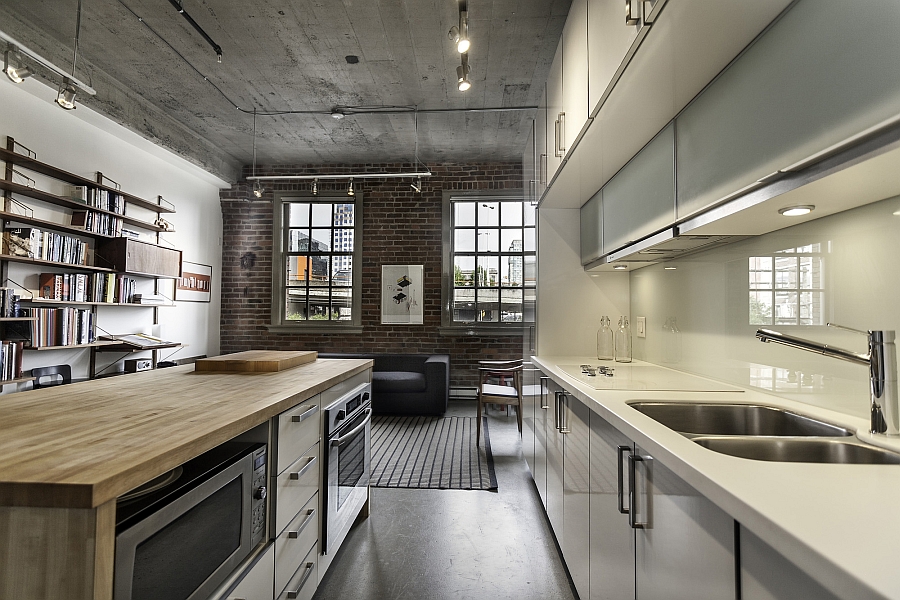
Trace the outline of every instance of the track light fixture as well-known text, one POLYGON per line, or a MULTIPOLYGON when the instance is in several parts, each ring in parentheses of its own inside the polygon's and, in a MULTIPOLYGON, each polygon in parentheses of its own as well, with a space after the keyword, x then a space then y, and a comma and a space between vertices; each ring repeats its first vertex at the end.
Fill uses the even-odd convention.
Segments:
POLYGON ((8 78, 15 83, 22 83, 26 78, 30 77, 33 73, 32 69, 23 64, 22 57, 13 51, 7 50, 4 54, 4 70, 8 78))
POLYGON ((56 103, 65 110, 72 110, 76 108, 75 103, 76 90, 75 86, 70 83, 68 79, 65 79, 63 84, 59 89, 56 103))
POLYGON ((468 52, 470 45, 470 41, 468 35, 468 21, 467 10, 461 9, 459 15, 459 26, 452 26, 448 34, 450 38, 456 46, 459 53, 463 53, 468 52))
MULTIPOLYGON (((255 179, 256 173, 257 152, 256 149, 256 120, 257 114, 256 109, 254 109, 253 118, 253 156, 252 175, 255 179)), ((256 179, 254 182, 253 193, 256 198, 262 198, 264 189, 260 180, 256 179)))
POLYGON ((422 182, 421 177, 419 177, 416 182, 410 185, 411 189, 417 193, 421 193, 422 189, 422 182))
POLYGON ((470 70, 470 66, 469 68, 467 53, 461 54, 462 64, 456 68, 458 83, 458 91, 464 92, 471 88, 471 83, 468 77, 470 70))
POLYGON ((355 196, 353 185, 353 178, 350 178, 349 183, 347 195, 351 197, 355 196))
POLYGON ((314 179, 313 181, 312 188, 312 193, 313 197, 318 195, 318 190, 317 185, 318 179, 314 179))
POLYGON ((261 182, 257 180, 254 184, 253 193, 256 198, 262 198, 264 192, 264 188, 262 186, 261 182))

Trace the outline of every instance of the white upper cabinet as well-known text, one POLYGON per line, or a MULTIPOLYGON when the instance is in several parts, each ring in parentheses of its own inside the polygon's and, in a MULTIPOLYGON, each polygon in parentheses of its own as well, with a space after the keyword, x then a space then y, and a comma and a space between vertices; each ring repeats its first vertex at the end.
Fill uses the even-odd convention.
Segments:
POLYGON ((586 265, 603 255, 602 238, 602 190, 600 190, 580 208, 580 229, 581 259, 582 265, 586 265))
POLYGON ((678 218, 684 218, 776 172, 797 169, 814 161, 818 154, 868 130, 897 119, 900 114, 900 80, 896 75, 900 57, 900 40, 896 25, 900 20, 900 4, 893 0, 874 0, 865 3, 866 10, 860 10, 860 4, 843 0, 800 0, 678 117, 678 218))
POLYGON ((566 149, 564 145, 564 133, 561 129, 561 125, 564 121, 563 112, 563 72, 562 39, 560 39, 555 56, 551 65, 546 86, 547 104, 546 138, 547 142, 547 182, 552 181, 555 174, 560 165, 566 149))
POLYGON ((547 114, 546 85, 544 85, 536 113, 534 123, 534 146, 536 177, 536 196, 539 200, 546 189, 548 182, 547 149, 547 114))
POLYGON ((563 107, 562 146, 567 151, 571 148, 588 119, 589 115, 588 88, 589 75, 588 70, 588 0, 573 0, 562 34, 563 76, 563 107))
POLYGON ((525 200, 532 203, 536 200, 537 178, 534 131, 534 122, 532 122, 527 138, 526 144, 522 158, 522 175, 523 179, 522 184, 525 200))
POLYGON ((627 24, 623 0, 588 0, 587 10, 588 36, 587 44, 588 56, 589 110, 593 111, 604 96, 609 86, 620 67, 624 67, 626 57, 641 28, 640 24, 627 24))

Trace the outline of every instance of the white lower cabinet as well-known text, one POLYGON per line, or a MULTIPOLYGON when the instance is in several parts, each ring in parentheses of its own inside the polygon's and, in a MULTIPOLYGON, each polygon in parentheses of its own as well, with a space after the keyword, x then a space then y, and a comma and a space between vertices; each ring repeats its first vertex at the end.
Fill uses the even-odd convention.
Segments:
POLYGON ((564 469, 563 435, 560 431, 563 389, 552 380, 548 380, 548 390, 550 409, 553 414, 548 416, 548 421, 546 425, 546 494, 545 509, 560 548, 564 546, 563 467, 564 469))
POLYGON ((562 427, 564 460, 563 467, 563 523, 564 531, 562 547, 564 557, 579 597, 586 599, 589 597, 590 581, 590 491, 591 466, 590 461, 590 409, 573 396, 565 394, 561 399, 562 427))
POLYGON ((274 551, 274 544, 270 544, 255 562, 251 568, 236 587, 221 600, 271 600, 274 596, 273 586, 275 566, 274 551))
POLYGON ((824 588, 785 557, 744 527, 740 527, 740 562, 741 600, 838 600, 837 596, 824 588))
POLYGON ((318 581, 317 562, 317 548, 315 545, 303 559, 299 567, 290 580, 282 593, 278 596, 278 600, 310 600, 313 596, 317 588, 318 581))
MULTIPOLYGON (((311 549, 316 550, 318 538, 318 494, 315 494, 275 540, 275 591, 279 593, 283 591, 298 569, 305 564, 304 559, 311 549)), ((314 552, 313 561, 317 557, 314 552)))

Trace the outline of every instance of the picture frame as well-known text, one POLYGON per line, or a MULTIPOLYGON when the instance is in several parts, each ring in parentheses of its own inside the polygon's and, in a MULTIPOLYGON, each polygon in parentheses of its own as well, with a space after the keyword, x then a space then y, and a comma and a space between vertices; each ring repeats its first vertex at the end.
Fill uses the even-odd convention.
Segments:
POLYGON ((182 261, 181 277, 176 280, 174 296, 174 301, 201 302, 211 302, 212 266, 186 261, 182 261))
POLYGON ((381 307, 381 324, 397 324, 420 325, 424 323, 423 291, 424 271, 424 265, 382 265, 381 307))

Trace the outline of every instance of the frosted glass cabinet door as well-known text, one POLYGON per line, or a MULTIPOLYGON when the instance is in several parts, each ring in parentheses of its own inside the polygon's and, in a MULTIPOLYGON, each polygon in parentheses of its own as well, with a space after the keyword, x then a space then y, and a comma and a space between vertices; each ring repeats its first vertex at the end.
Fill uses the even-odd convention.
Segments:
MULTIPOLYGON (((629 523, 628 515, 620 512, 619 464, 620 447, 633 450, 633 442, 594 412, 590 416, 590 458, 591 468, 590 491, 590 600, 622 600, 635 598, 635 574, 634 533, 629 523)), ((627 504, 627 479, 620 482, 624 487, 622 500, 627 504)), ((622 451, 621 456, 625 460, 630 452, 622 451)), ((623 470, 622 475, 627 478, 627 473, 623 470)))
POLYGON ((580 208, 580 228, 581 262, 583 266, 602 256, 602 191, 598 191, 590 200, 580 208))
POLYGON ((734 520, 638 446, 635 453, 641 460, 635 463, 635 520, 644 526, 635 529, 635 545, 636 567, 635 576, 636 598, 640 600, 718 600, 735 598, 734 520))
POLYGON ((861 3, 842 0, 801 0, 682 112, 677 119, 678 191, 678 218, 685 217, 762 178, 804 160, 848 138, 900 114, 900 78, 896 77, 900 56, 900 39, 896 25, 900 20, 900 4, 894 0, 871 0, 861 3))
POLYGON ((567 433, 563 433, 564 447, 564 468, 563 489, 564 529, 562 549, 564 558, 575 586, 580 598, 589 598, 590 578, 590 444, 590 410, 574 396, 567 393, 564 408, 564 423, 567 433))
POLYGON ((562 36, 563 44, 563 111, 565 114, 563 135, 567 152, 571 147, 589 117, 588 94, 588 83, 587 0, 572 0, 562 36))
POLYGON ((603 254, 608 253, 656 232, 673 223, 675 218, 675 144, 674 125, 670 123, 602 188, 602 206, 603 254))

